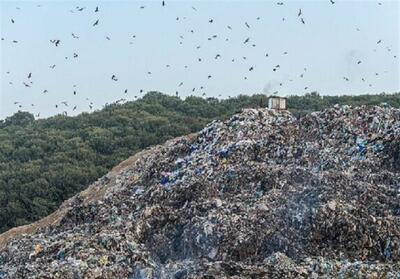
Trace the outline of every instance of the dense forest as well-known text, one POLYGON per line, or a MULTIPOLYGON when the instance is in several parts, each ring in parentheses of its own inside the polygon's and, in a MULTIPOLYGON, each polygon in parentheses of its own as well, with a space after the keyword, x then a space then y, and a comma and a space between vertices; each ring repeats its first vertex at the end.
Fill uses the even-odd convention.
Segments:
MULTIPOLYGON (((59 115, 46 119, 35 120, 33 115, 27 112, 19 112, 0 122, 0 233, 10 228, 32 222, 47 215, 53 211, 65 200, 83 189, 117 164, 139 150, 175 137, 200 130, 208 122, 214 119, 224 119, 243 108, 267 106, 267 95, 240 96, 222 100, 210 98, 189 97, 183 100, 156 92, 150 92, 142 98, 132 102, 108 105, 101 110, 91 113, 83 113, 74 117, 59 115)), ((302 96, 292 96, 288 98, 289 109, 297 116, 337 104, 357 105, 386 103, 395 107, 400 107, 400 93, 390 94, 351 96, 320 96, 316 92, 302 96)))

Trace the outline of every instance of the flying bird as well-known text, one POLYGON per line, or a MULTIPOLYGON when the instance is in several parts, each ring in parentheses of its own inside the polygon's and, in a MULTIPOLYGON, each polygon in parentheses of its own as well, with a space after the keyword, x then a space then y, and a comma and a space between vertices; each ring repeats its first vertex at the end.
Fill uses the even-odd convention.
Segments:
POLYGON ((95 9, 95 12, 99 12, 99 10, 98 5, 95 9))
POLYGON ((32 77, 32 73, 29 73, 28 75, 28 79, 30 79, 32 77))
POLYGON ((12 19, 11 20, 11 21, 14 25, 15 21, 12 19))
POLYGON ((162 6, 165 6, 165 1, 162 1, 162 6))
POLYGON ((330 0, 331 4, 335 4, 336 3, 332 0, 330 0))
POLYGON ((250 39, 249 37, 245 39, 244 44, 248 43, 250 39))
POLYGON ((118 78, 117 80, 116 75, 112 75, 111 79, 115 81, 118 81, 118 78))
POLYGON ((250 26, 246 21, 245 23, 246 27, 249 28, 250 28, 250 26))
POLYGON ((304 25, 305 23, 305 22, 303 18, 301 18, 301 21, 304 25))
POLYGON ((79 39, 79 36, 78 36, 73 33, 72 32, 72 37, 76 39, 79 39))
POLYGON ((94 26, 98 25, 99 21, 99 19, 98 19, 94 22, 93 26, 94 26))
POLYGON ((55 40, 50 40, 50 42, 54 44, 57 48, 58 46, 61 42, 59 39, 53 39, 55 40))
POLYGON ((300 10, 299 8, 298 17, 300 17, 301 16, 302 12, 301 8, 300 10))
POLYGON ((381 40, 379 40, 378 39, 377 44, 379 44, 383 41, 381 40))

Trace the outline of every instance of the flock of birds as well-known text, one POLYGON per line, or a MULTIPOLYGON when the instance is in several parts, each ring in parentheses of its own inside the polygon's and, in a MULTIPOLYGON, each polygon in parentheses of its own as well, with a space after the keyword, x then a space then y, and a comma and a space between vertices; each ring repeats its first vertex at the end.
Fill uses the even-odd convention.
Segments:
MULTIPOLYGON (((30 71, 26 76, 26 80, 22 81, 22 85, 27 88, 31 88, 34 84, 33 79, 34 74, 30 71)), ((66 101, 59 102, 61 103, 54 104, 55 108, 63 110, 62 113, 66 115, 69 113, 62 108, 70 107, 70 104, 66 101)), ((201 96, 205 97, 208 95, 204 92, 205 86, 204 85, 197 87, 199 88, 194 87, 191 89, 192 95, 199 91, 201 96)), ((299 8, 297 13, 297 17, 300 24, 308 24, 303 14, 303 10, 299 8)), ((49 43, 53 45, 57 48, 63 44, 62 40, 58 38, 49 40, 49 43)), ((253 47, 257 47, 250 37, 246 37, 242 43, 253 47)), ((69 12, 73 13, 81 12, 90 8, 77 6, 69 12)), ((93 29, 101 25, 101 19, 99 16, 92 24, 93 29)), ((113 73, 110 76, 110 80, 117 83, 119 80, 117 74, 113 73)), ((182 80, 177 86, 175 95, 179 97, 179 89, 185 84, 182 80)), ((94 107, 93 103, 89 98, 85 98, 88 102, 87 106, 92 111, 94 107)), ((101 9, 98 5, 92 9, 94 14, 100 13, 101 9)), ((78 94, 77 84, 73 84, 73 93, 74 96, 78 94)), ((281 64, 276 64, 272 69, 273 72, 279 71, 281 64)), ((304 66, 303 71, 299 76, 299 78, 303 78, 308 69, 304 66)), ((19 109, 23 108, 23 103, 16 101, 14 103, 19 109)), ((79 40, 80 36, 74 33, 70 33, 73 39, 79 40)), ((212 35, 206 39, 210 41, 217 38, 219 35, 212 35)), ((218 52, 214 57, 215 60, 221 59, 222 55, 218 52)), ((252 29, 250 25, 246 20, 243 25, 248 29, 252 29)), ((78 110, 78 105, 71 105, 72 111, 78 110)), ((114 102, 119 103, 126 101, 128 99, 122 98, 114 102)), ((72 56, 75 60, 79 57, 78 53, 74 52, 72 56)), ((11 24, 18 24, 18 22, 13 18, 10 19, 11 24)), ((349 82, 350 78, 346 76, 342 76, 345 82, 349 82)), ((382 42, 382 39, 377 39, 376 44, 381 46, 382 42)), ((164 0, 159 4, 163 7, 167 6, 166 2, 164 0)), ((55 69, 58 65, 52 64, 48 67, 51 69, 55 69)), ((49 89, 43 89, 41 93, 45 94, 49 93, 49 89)), ((251 73, 256 67, 252 66, 247 69, 251 73)), ((208 19, 208 24, 214 24, 214 19, 208 19)), ((277 2, 276 5, 281 6, 286 4, 283 2, 277 2)), ((355 64, 359 65, 364 62, 362 60, 358 60, 355 64)), ((18 40, 12 40, 11 42, 15 44, 19 44, 18 40)), ((214 77, 210 74, 206 76, 208 80, 214 77)), ((129 88, 124 89, 124 94, 128 94, 129 88)), ((336 2, 332 0, 328 0, 333 6, 336 2)), ((145 9, 146 5, 141 5, 139 9, 145 9)), ((105 36, 105 40, 111 40, 110 36, 105 36)), ((247 60, 246 55, 238 59, 247 60)), ((225 28, 232 30, 232 26, 228 25, 225 28)), ((387 52, 391 51, 391 47, 386 47, 387 52)), ((202 58, 197 58, 197 62, 202 62, 202 58)), ((144 89, 140 89, 138 93, 144 93, 144 89)), ((136 38, 136 35, 131 35, 132 40, 136 38)), ((148 71, 146 75, 151 75, 152 71, 148 71)), ((308 86, 304 86, 304 90, 309 90, 308 86)), ((192 9, 197 12, 197 8, 193 6, 192 9)), ((180 18, 176 16, 176 21, 180 21, 180 18)), ((269 53, 265 53, 265 57, 269 57, 269 53)), ((235 62, 235 58, 231 58, 231 62, 235 62)), ((164 66, 168 68, 172 66, 168 64, 164 66)), ((6 74, 11 75, 11 71, 7 71, 6 74)), ((9 85, 13 85, 13 81, 9 81, 9 85)), ((36 113, 36 117, 40 117, 40 113, 36 113)), ((199 45, 195 48, 200 49, 202 45, 199 45)), ((0 40, 4 41, 6 40, 3 36, 0 40)), ((287 50, 281 53, 287 55, 287 50)), ((363 76, 362 82, 367 82, 363 76)), ((284 86, 281 81, 278 86, 284 86)), ((278 94, 280 92, 275 90, 274 94, 278 94)), ((35 106, 35 104, 30 104, 31 108, 35 106)), ((188 32, 195 33, 194 29, 188 32)), ((185 39, 181 34, 180 39, 185 39)), ((248 76, 243 76, 246 81, 248 76)), ((138 99, 138 94, 133 97, 138 99)), ((382 3, 378 1, 378 5, 382 5, 382 3)), ((282 22, 286 20, 286 18, 282 18, 282 22)), ((397 58, 397 56, 393 54, 393 58, 397 58)), ((361 30, 356 27, 357 32, 361 30)), ((260 16, 255 19, 260 20, 260 16)), ((229 37, 224 40, 229 41, 229 37)), ((371 82, 368 86, 372 87, 371 82)), ((378 76, 379 72, 374 74, 378 76)), ((184 67, 189 68, 186 64, 184 67)), ((41 7, 41 5, 37 5, 37 7, 41 7)), ((65 59, 69 59, 69 57, 65 57, 65 59)), ((16 9, 20 9, 18 6, 16 9)), ((291 78, 289 81, 293 81, 291 78)))

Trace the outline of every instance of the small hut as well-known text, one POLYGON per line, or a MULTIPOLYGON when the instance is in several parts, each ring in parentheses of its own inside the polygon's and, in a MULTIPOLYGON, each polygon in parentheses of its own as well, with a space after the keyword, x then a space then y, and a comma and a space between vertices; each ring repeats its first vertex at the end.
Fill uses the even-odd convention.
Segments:
POLYGON ((286 97, 270 96, 268 102, 268 107, 271 109, 282 110, 286 110, 287 108, 287 99, 286 97))

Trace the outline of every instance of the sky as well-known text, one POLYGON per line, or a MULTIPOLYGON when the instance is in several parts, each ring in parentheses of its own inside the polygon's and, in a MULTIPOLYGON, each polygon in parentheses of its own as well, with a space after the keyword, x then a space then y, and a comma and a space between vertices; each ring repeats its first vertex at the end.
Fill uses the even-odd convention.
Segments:
POLYGON ((400 1, 358 1, 336 0, 331 4, 330 0, 300 1, 269 1, 166 1, 164 7, 160 1, 0 1, 0 31, 1 35, 0 56, 1 83, 0 100, 0 120, 20 110, 29 111, 41 118, 63 113, 74 115, 86 111, 101 109, 104 105, 121 99, 134 100, 141 97, 148 91, 157 91, 182 97, 193 95, 197 96, 226 98, 240 94, 252 94, 259 93, 285 95, 302 95, 308 92, 316 91, 323 95, 391 93, 400 91, 399 51, 400 39, 400 1), (49 40, 60 40, 58 47, 49 40), (98 25, 92 26, 98 20, 98 25))

